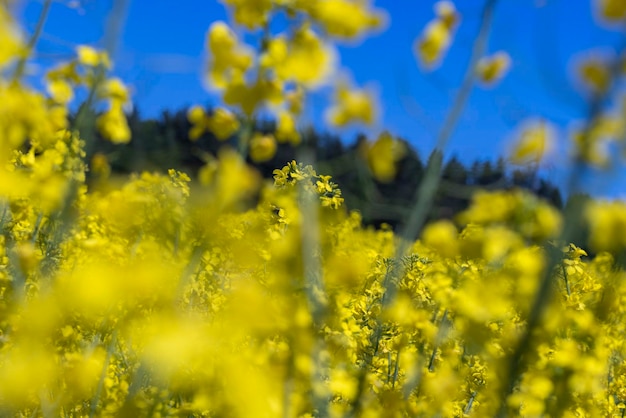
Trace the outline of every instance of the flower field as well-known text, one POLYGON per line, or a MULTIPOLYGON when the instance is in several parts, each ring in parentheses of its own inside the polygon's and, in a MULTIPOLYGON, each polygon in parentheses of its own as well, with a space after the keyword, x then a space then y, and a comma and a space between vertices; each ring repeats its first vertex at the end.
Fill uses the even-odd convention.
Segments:
MULTIPOLYGON (((85 45, 76 49, 75 58, 49 70, 41 91, 25 81, 25 69, 32 57, 38 34, 26 35, 12 14, 12 1, 0 1, 0 416, 37 417, 621 417, 626 415, 626 278, 623 260, 626 243, 626 202, 595 200, 560 211, 525 190, 477 191, 469 208, 454 220, 425 221, 440 177, 442 154, 450 134, 444 129, 403 229, 365 227, 359 213, 346 209, 339 184, 316 168, 310 154, 275 169, 273 181, 265 181, 247 162, 269 161, 279 144, 300 142, 299 119, 309 93, 329 83, 336 83, 326 120, 334 126, 373 122, 378 109, 369 91, 337 77, 336 43, 363 37, 394 19, 364 0, 223 0, 234 21, 213 23, 207 31, 206 78, 224 104, 211 112, 195 105, 188 114, 194 141, 209 131, 226 143, 216 155, 208 155, 196 179, 181 171, 114 176, 105 155, 86 156, 90 145, 79 129, 87 108, 99 108, 96 124, 99 135, 116 144, 132 140, 124 111, 131 98, 124 83, 111 75, 112 65, 106 52, 85 45), (272 112, 277 122, 275 133, 255 132, 255 119, 260 111, 272 112), (275 32, 270 20, 279 13, 290 29, 275 32), (75 96, 87 97, 81 109, 70 113, 75 96), (243 42, 242 32, 257 34, 257 44, 243 42), (589 232, 587 242, 573 242, 582 228, 589 232)), ((624 138, 625 114, 601 107, 572 136, 574 167, 604 167, 603 141, 624 138)), ((426 72, 441 64, 462 18, 451 1, 440 1, 415 44, 415 57, 426 72)), ((495 1, 487 0, 473 57, 451 114, 464 107, 464 90, 476 85, 491 86, 507 75, 511 60, 505 51, 487 55, 485 45, 495 1)), ((404 149, 387 131, 365 145, 362 155, 373 177, 383 182, 393 178, 404 149)), ((623 74, 623 56, 618 65, 589 60, 581 65, 581 79, 599 102, 618 92, 612 86, 623 74)), ((521 164, 538 164, 553 140, 547 125, 530 123, 513 148, 511 159, 521 164)), ((619 0, 601 0, 595 4, 603 20, 624 24, 626 9, 619 0)), ((45 24, 46 0, 40 24, 45 24)))

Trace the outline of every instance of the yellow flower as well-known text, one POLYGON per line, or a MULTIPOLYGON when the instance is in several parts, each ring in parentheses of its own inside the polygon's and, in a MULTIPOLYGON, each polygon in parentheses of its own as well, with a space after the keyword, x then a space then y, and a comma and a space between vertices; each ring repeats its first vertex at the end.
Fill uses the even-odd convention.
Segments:
POLYGON ((114 105, 98 117, 96 121, 96 125, 99 131, 104 138, 109 140, 114 143, 118 144, 130 142, 131 136, 131 132, 121 106, 116 106, 114 105))
POLYGON ((236 115, 228 110, 220 107, 214 110, 208 121, 208 129, 220 140, 225 140, 231 137, 239 130, 240 124, 236 115))
POLYGON ((296 86, 296 88, 285 93, 285 98, 289 111, 294 115, 301 115, 304 105, 304 90, 301 86, 296 86))
POLYGON ((103 83, 100 87, 98 91, 100 98, 107 99, 120 105, 126 105, 129 101, 129 93, 127 88, 122 81, 118 78, 110 78, 103 83))
POLYGON ((496 83, 505 76, 509 69, 511 64, 511 60, 509 55, 505 52, 501 51, 490 56, 481 58, 477 65, 477 73, 480 81, 486 85, 490 85, 496 83))
POLYGON ((596 6, 600 14, 601 19, 611 23, 623 21, 626 17, 626 2, 619 0, 595 0, 596 6))
POLYGON ((609 147, 612 142, 623 140, 625 128, 624 123, 620 114, 616 115, 605 114, 598 117, 587 127, 574 129, 571 137, 576 148, 577 156, 581 158, 588 163, 600 167, 605 167, 611 160, 611 155, 609 151, 609 147))
POLYGON ((268 22, 268 14, 272 8, 272 0, 221 0, 226 4, 232 7, 234 11, 234 17, 236 22, 249 28, 253 29, 261 27, 268 22))
POLYGON ((187 118, 192 124, 189 134, 189 138, 194 141, 200 137, 207 131, 213 133, 218 140, 226 140, 233 136, 239 129, 240 124, 235 114, 224 108, 219 107, 213 110, 212 116, 208 116, 202 107, 198 106, 192 106, 188 111, 187 118))
POLYGON ((96 67, 102 65, 106 68, 110 68, 110 61, 107 53, 103 51, 98 51, 94 48, 86 45, 80 45, 76 48, 77 58, 79 63, 86 66, 92 67, 96 67))
POLYGON ((446 257, 454 257, 458 253, 459 245, 457 241, 458 233, 457 229, 452 222, 445 220, 435 222, 431 223, 426 226, 422 234, 422 239, 426 245, 446 257))
POLYGON ((352 123, 361 122, 367 124, 372 124, 376 116, 376 110, 373 97, 367 90, 361 89, 352 89, 345 83, 341 83, 336 89, 334 104, 327 112, 327 116, 330 123, 336 126, 342 127, 352 123))
POLYGON ((226 104, 239 107, 246 115, 250 116, 256 111, 260 109, 267 104, 279 104, 283 102, 284 98, 282 94, 283 88, 283 83, 279 80, 270 80, 261 78, 256 80, 253 84, 247 84, 245 80, 241 79, 233 80, 227 84, 223 99, 226 104))
POLYGON ((255 133, 250 141, 250 158, 255 162, 265 162, 271 160, 274 156, 276 152, 277 146, 276 142, 273 136, 269 135, 264 135, 260 133, 255 133))
POLYGON ((0 367, 0 400, 4 405, 21 408, 38 404, 39 394, 43 391, 52 389, 58 374, 54 354, 43 350, 43 344, 22 344, 12 347, 10 351, 5 351, 2 356, 3 363, 0 367))
POLYGON ((236 36, 225 22, 217 21, 210 26, 207 36, 207 48, 210 52, 209 71, 209 81, 215 88, 224 89, 234 75, 238 76, 247 70, 252 64, 252 55, 245 46, 240 45, 236 36))
POLYGON ((431 69, 437 66, 447 51, 451 44, 454 31, 460 19, 460 18, 452 2, 444 0, 436 3, 434 7, 435 11, 437 17, 428 23, 421 35, 415 42, 414 51, 418 61, 427 69, 431 69))
POLYGON ((299 144, 301 140, 300 133, 297 131, 296 122, 292 114, 287 111, 282 111, 278 112, 277 118, 277 122, 275 135, 278 142, 282 143, 287 142, 291 143, 295 145, 299 144))
POLYGON ((590 243, 595 250, 600 251, 620 250, 626 248, 626 203, 618 201, 598 201, 589 203, 585 210, 586 217, 590 228, 590 243))
POLYGON ((459 24, 460 17, 456 8, 453 2, 448 0, 442 0, 435 3, 434 7, 433 7, 436 15, 447 27, 451 29, 457 26, 458 22, 459 24))
POLYGON ((6 9, 4 4, 0 4, 0 69, 6 66, 20 57, 24 46, 18 30, 14 23, 12 18, 6 9))
POLYGON ((277 76, 282 80, 295 82, 308 87, 316 87, 327 80, 334 70, 335 60, 335 52, 317 36, 314 31, 305 25, 296 31, 292 38, 288 41, 283 37, 278 37, 271 40, 266 54, 261 57, 261 63, 266 67, 274 68, 277 76))
POLYGON ((47 88, 48 92, 53 100, 57 103, 65 105, 69 103, 74 97, 74 91, 72 85, 63 79, 52 79, 47 82, 47 88))
POLYGON ((539 163, 547 154, 551 152, 554 146, 555 142, 554 134, 552 129, 548 123, 542 120, 530 121, 524 122, 517 139, 513 146, 510 158, 513 163, 521 165, 532 163, 539 163))
POLYGON ((382 182, 388 182, 393 180, 396 175, 397 169, 396 164, 405 154, 405 147, 403 143, 395 139, 388 132, 384 132, 371 144, 365 141, 363 144, 364 149, 360 152, 364 152, 369 168, 376 179, 382 182))
POLYGON ((601 94, 609 88, 612 82, 610 70, 607 64, 602 60, 596 57, 591 57, 585 60, 578 66, 578 74, 583 85, 585 87, 593 94, 601 94))
POLYGON ((335 0, 320 0, 314 3, 312 16, 321 23, 330 35, 342 38, 353 38, 361 35, 366 31, 380 26, 383 18, 380 12, 367 10, 368 5, 366 1, 335 0))

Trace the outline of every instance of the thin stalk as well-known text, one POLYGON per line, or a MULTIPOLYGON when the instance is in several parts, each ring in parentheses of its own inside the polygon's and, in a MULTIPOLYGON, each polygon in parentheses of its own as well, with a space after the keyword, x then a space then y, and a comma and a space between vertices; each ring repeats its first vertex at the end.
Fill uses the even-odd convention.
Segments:
MULTIPOLYGON (((114 0, 112 9, 107 17, 104 34, 102 40, 105 50, 109 57, 113 58, 124 25, 128 4, 128 0, 114 0)), ((93 84, 90 89, 86 101, 80 106, 76 115, 70 127, 70 131, 81 128, 81 123, 85 117, 87 111, 91 109, 96 99, 99 86, 106 78, 106 69, 102 64, 95 69, 94 79, 93 84)), ((89 156, 94 145, 92 141, 86 141, 85 151, 89 156)))
MULTIPOLYGON (((326 315, 326 299, 320 259, 319 215, 317 210, 318 206, 310 192, 300 183, 299 194, 299 204, 302 216, 306 221, 302 223, 301 234, 303 269, 305 281, 304 286, 308 303, 315 329, 321 329, 326 315)), ((311 377, 314 388, 323 382, 326 378, 324 374, 328 368, 327 361, 324 357, 325 343, 318 333, 311 354, 315 367, 311 377)), ((329 396, 314 389, 311 393, 311 401, 319 416, 323 417, 328 415, 329 396)), ((305 151, 298 157, 305 164, 313 164, 314 155, 305 151)))
POLYGON ((477 77, 476 68, 480 59, 485 54, 495 7, 499 0, 487 0, 482 11, 480 28, 473 47, 471 57, 459 90, 438 134, 433 155, 417 191, 417 200, 411 215, 404 228, 403 235, 406 239, 411 239, 419 233, 425 222, 439 184, 444 149, 452 135, 466 106, 477 77))
POLYGON ((477 392, 475 391, 473 391, 467 404, 465 409, 464 410, 464 414, 469 414, 473 405, 477 392))
POLYGON ((254 127, 254 121, 252 117, 246 117, 243 128, 238 136, 238 141, 237 148, 238 152, 245 161, 248 153, 249 144, 253 133, 254 127))
POLYGON ((393 376, 392 384, 392 388, 395 388, 395 385, 397 381, 399 370, 400 350, 398 350, 397 354, 396 359, 393 376))
MULTIPOLYGON (((418 187, 416 201, 402 234, 404 238, 400 243, 396 251, 394 265, 403 257, 410 247, 411 242, 420 231, 426 220, 439 185, 443 158, 443 151, 453 132, 466 105, 476 79, 476 66, 479 60, 485 53, 494 11, 498 0, 487 0, 483 8, 479 32, 474 42, 471 57, 460 88, 456 96, 451 109, 447 115, 437 137, 436 145, 423 178, 418 187)), ((384 282, 384 291, 382 300, 383 310, 391 305, 397 292, 397 283, 391 279, 391 274, 402 278, 403 266, 397 268, 387 272, 384 282)), ((359 377, 358 389, 349 416, 358 416, 362 407, 361 398, 365 390, 365 382, 368 369, 376 353, 372 356, 367 356, 359 377)), ((373 336, 377 345, 382 332, 382 323, 379 316, 373 336)), ((410 393, 412 388, 407 388, 406 393, 410 393)))
POLYGON ((2 213, 0 216, 0 233, 3 232, 6 222, 7 214, 9 210, 9 203, 4 200, 0 200, 0 206, 2 206, 2 213))
POLYGON ((571 296, 570 284, 569 283, 568 277, 565 266, 566 265, 562 264, 562 271, 564 279, 566 290, 568 296, 571 296))
POLYGON ((435 345, 431 354, 428 366, 428 371, 433 372, 434 370, 434 362, 436 358, 436 354, 440 343, 443 337, 444 329, 447 325, 446 325, 448 310, 446 309, 443 314, 438 332, 436 339, 435 345))
MULTIPOLYGON (((532 347, 532 334, 539 325, 552 295, 553 289, 553 271, 563 260, 563 254, 557 247, 548 252, 548 261, 542 276, 539 288, 535 296, 527 321, 527 325, 510 359, 507 372, 500 394, 500 407, 497 417, 504 418, 507 414, 506 399, 512 394, 523 366, 523 357, 532 347)), ((587 123, 582 135, 582 144, 587 143, 591 136, 594 125, 602 114, 603 106, 611 98, 613 91, 610 87, 604 92, 594 97, 590 105, 587 123)), ((577 209, 572 205, 564 212, 564 226, 557 243, 569 243, 575 238, 578 228, 577 219, 577 209)), ((582 156, 578 154, 570 170, 567 186, 568 195, 572 194, 578 189, 585 166, 582 156)), ((621 59, 617 58, 612 63, 610 67, 611 80, 616 80, 621 71, 621 59)), ((616 56, 621 57, 626 49, 626 37, 624 37, 619 52, 616 56)))
POLYGON ((40 231, 43 218, 43 214, 44 213, 40 212, 37 217, 31 241, 33 244, 37 242, 36 241, 40 231))
POLYGON ((52 4, 52 0, 45 0, 34 31, 27 44, 22 56, 18 62, 13 77, 13 82, 16 83, 20 80, 24 72, 27 60, 31 53, 34 49, 41 35, 52 4))
POLYGON ((96 69, 94 75, 93 84, 90 89, 86 100, 81 105, 78 110, 76 115, 70 126, 70 130, 80 128, 82 122, 87 112, 92 106, 95 101, 97 92, 99 86, 105 78, 105 71, 104 67, 101 63, 96 69))
POLYGON ((90 409, 90 418, 93 418, 96 414, 98 403, 100 399, 104 385, 105 377, 106 379, 107 372, 111 357, 113 353, 117 340, 116 332, 114 331, 113 335, 111 336, 111 340, 107 348, 107 352, 102 371, 98 384, 94 398, 91 400, 90 409))

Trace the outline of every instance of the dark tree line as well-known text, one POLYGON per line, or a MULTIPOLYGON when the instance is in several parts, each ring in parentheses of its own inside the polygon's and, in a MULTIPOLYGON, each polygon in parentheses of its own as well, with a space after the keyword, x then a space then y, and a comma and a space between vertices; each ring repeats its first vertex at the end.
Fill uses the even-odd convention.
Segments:
MULTIPOLYGON (((339 185, 344 195, 347 207, 361 212, 366 223, 376 225, 385 223, 395 226, 405 217, 415 198, 415 192, 421 180, 428 162, 405 140, 406 153, 399 162, 397 175, 393 181, 386 183, 377 182, 370 173, 366 163, 359 153, 361 142, 367 140, 361 135, 351 144, 347 144, 338 137, 309 128, 302 132, 302 143, 296 147, 280 144, 277 152, 272 160, 259 164, 253 163, 264 177, 271 178, 273 169, 282 167, 291 160, 302 160, 303 155, 313 156, 319 172, 331 175, 339 185)), ((153 171, 164 171, 170 168, 182 170, 194 176, 205 162, 204 157, 208 154, 216 155, 223 144, 208 132, 196 141, 190 141, 188 133, 191 126, 187 119, 185 108, 174 112, 164 111, 158 119, 143 119, 137 110, 127 116, 133 139, 128 145, 112 145, 94 133, 88 148, 88 157, 96 153, 103 153, 108 157, 114 172, 123 173, 146 170, 153 171)), ((549 201, 558 208, 562 208, 563 204, 559 190, 556 186, 539 177, 531 170, 511 170, 502 158, 495 161, 477 161, 469 165, 464 164, 454 156, 444 162, 441 183, 430 215, 430 219, 451 218, 467 207, 473 193, 477 190, 495 190, 519 187, 527 189, 549 201)), ((255 129, 270 134, 274 129, 273 121, 260 121, 255 129)), ((82 125, 90 125, 95 118, 93 114, 82 120, 82 125)), ((230 143, 236 147, 236 138, 231 138, 230 143)), ((81 126, 81 132, 85 132, 89 126, 81 126)), ((86 132, 96 132, 92 128, 86 132)))

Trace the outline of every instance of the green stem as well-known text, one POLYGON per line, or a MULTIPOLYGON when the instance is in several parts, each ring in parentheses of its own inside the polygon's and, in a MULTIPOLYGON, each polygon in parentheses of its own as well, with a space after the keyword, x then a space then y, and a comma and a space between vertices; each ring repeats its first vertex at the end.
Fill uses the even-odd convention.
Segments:
MULTIPOLYGON (((441 171, 443 156, 443 151, 454 131, 465 108, 476 80, 476 67, 479 60, 485 53, 495 7, 498 0, 487 0, 483 8, 479 32, 474 43, 469 63, 460 88, 438 134, 435 149, 428 164, 424 177, 418 186, 416 203, 403 232, 403 236, 410 240, 418 235, 426 220, 441 179, 441 171)), ((406 250, 406 244, 402 250, 406 250)))
POLYGON ((32 244, 36 243, 36 241, 40 231, 43 218, 43 214, 41 211, 38 215, 36 222, 31 240, 32 244))
MULTIPOLYGON (((470 60, 459 91, 438 135, 435 149, 430 159, 424 176, 417 189, 417 199, 402 233, 405 239, 401 241, 396 251, 394 264, 403 257, 410 247, 413 239, 418 235, 426 220, 433 204, 433 200, 439 185, 443 158, 443 151, 452 134, 467 103, 476 78, 476 65, 485 52, 486 48, 494 10, 498 0, 487 0, 483 8, 479 32, 475 40, 470 60)), ((405 268, 400 266, 386 274, 383 286, 384 288, 382 303, 383 310, 391 305, 395 298, 397 290, 397 281, 392 280, 390 276, 402 277, 405 268)), ((365 377, 376 353, 372 356, 367 356, 359 377, 359 383, 357 393, 352 405, 352 410, 349 416, 358 416, 362 407, 362 396, 365 390, 365 377)), ((378 316, 373 336, 378 340, 382 332, 382 321, 378 316)), ((406 393, 411 393, 411 388, 407 389, 406 393)))
MULTIPOLYGON (((497 417, 504 418, 507 414, 506 398, 512 394, 519 378, 520 373, 523 367, 523 357, 532 347, 532 336, 534 331, 539 325, 552 295, 553 271, 563 260, 563 253, 557 247, 548 252, 548 261, 545 269, 541 277, 541 281, 530 311, 527 321, 527 325, 509 360, 508 369, 500 395, 500 409, 497 417)), ((598 118, 602 115, 603 106, 612 95, 612 89, 607 89, 603 94, 595 96, 590 105, 582 142, 585 143, 591 136, 593 127, 598 118)), ((579 215, 576 207, 570 205, 566 210, 563 217, 565 226, 562 231, 557 243, 569 243, 575 238, 579 228, 579 215)), ((575 192, 580 184, 585 163, 578 154, 571 168, 567 184, 568 196, 575 192)), ((620 73, 622 65, 621 59, 616 58, 610 67, 611 80, 616 80, 620 73)), ((621 57, 626 49, 626 37, 623 38, 624 43, 618 50, 617 57, 621 57)))
POLYGON ((467 404, 465 409, 464 410, 464 414, 469 414, 473 405, 477 392, 475 391, 473 391, 467 404))
POLYGON ((567 294, 569 296, 571 296, 571 292, 570 285, 568 279, 568 277, 564 263, 562 266, 562 271, 566 288, 567 294))
POLYGON ((395 385, 397 381, 399 370, 400 350, 400 348, 397 353, 396 360, 395 364, 393 377, 392 384, 392 388, 395 388, 395 385))
POLYGON ((444 329, 447 325, 446 322, 447 320, 448 310, 446 309, 443 314, 434 347, 429 360, 428 369, 430 372, 434 372, 434 363, 436 358, 436 354, 440 343, 444 335, 444 329))
POLYGON ((242 158, 245 160, 247 156, 250 140, 252 136, 254 128, 254 120, 251 116, 246 116, 243 129, 241 131, 238 137, 238 145, 237 149, 242 158))
POLYGON ((114 332, 111 337, 111 340, 107 348, 106 356, 103 367, 94 398, 91 400, 90 411, 90 418, 94 417, 96 413, 98 404, 104 387, 104 381, 105 381, 111 357, 113 353, 117 340, 116 332, 114 332))
POLYGON ((41 34, 51 8, 52 0, 45 0, 42 10, 40 14, 34 31, 27 44, 22 56, 18 62, 13 77, 13 82, 16 83, 20 80, 24 72, 27 60, 31 53, 34 49, 41 34))

